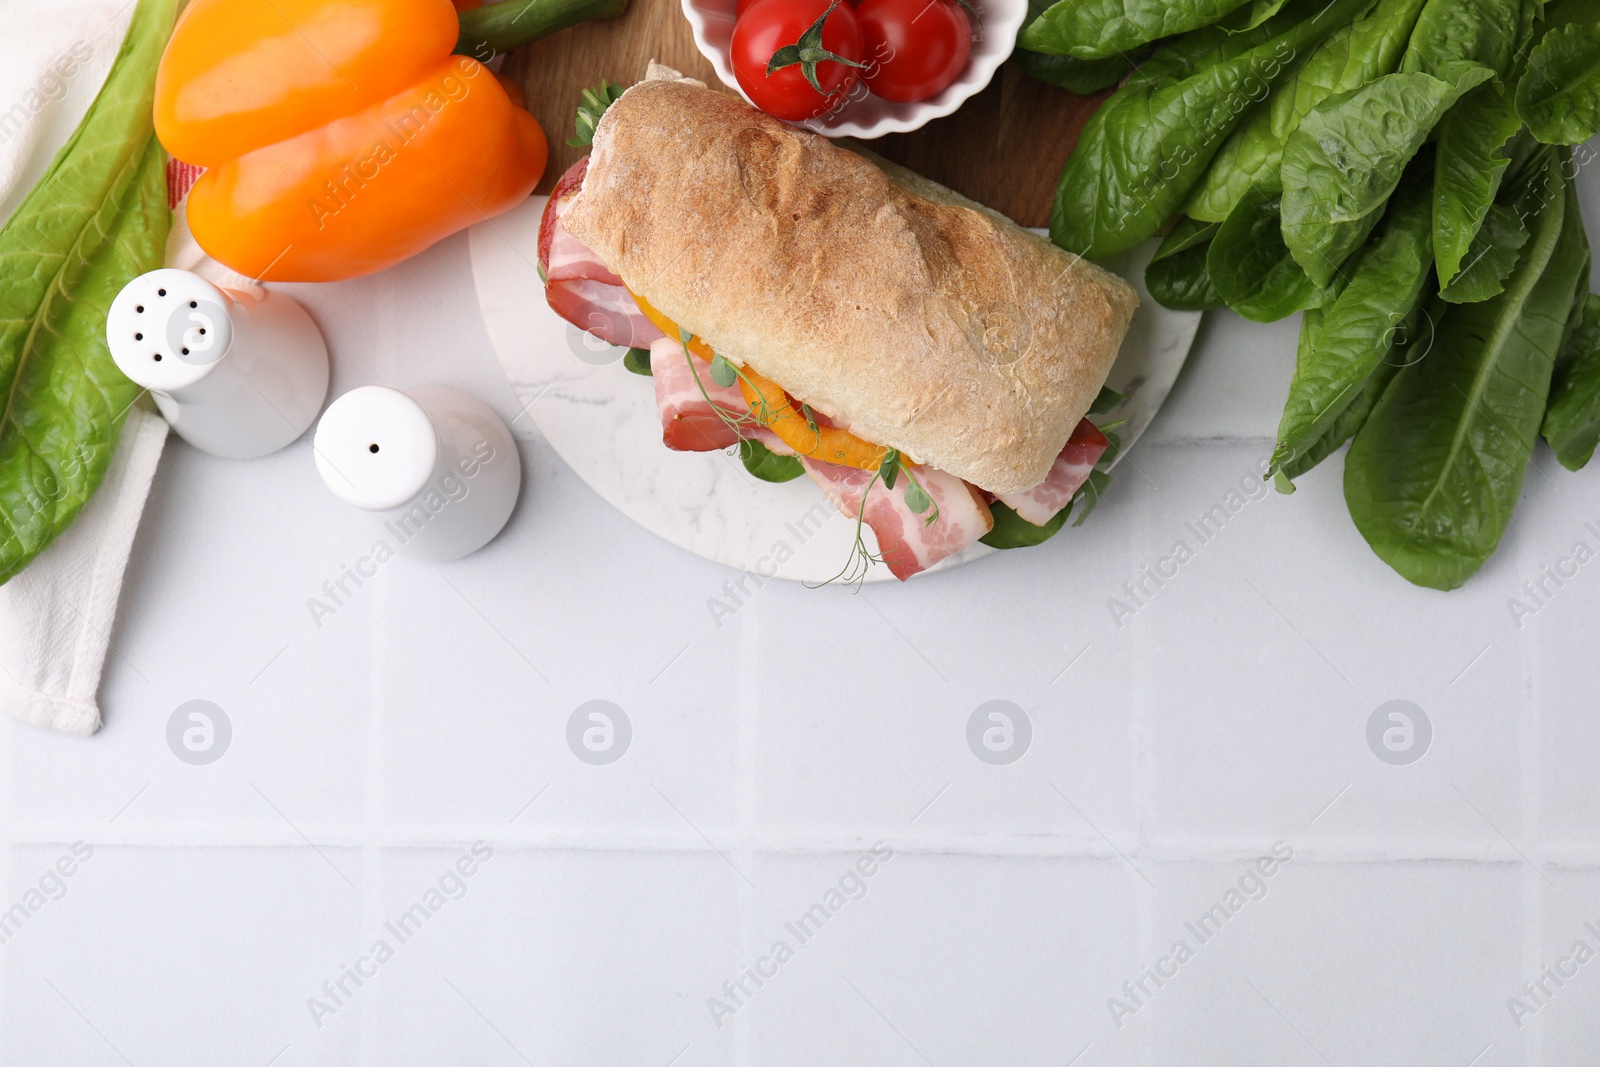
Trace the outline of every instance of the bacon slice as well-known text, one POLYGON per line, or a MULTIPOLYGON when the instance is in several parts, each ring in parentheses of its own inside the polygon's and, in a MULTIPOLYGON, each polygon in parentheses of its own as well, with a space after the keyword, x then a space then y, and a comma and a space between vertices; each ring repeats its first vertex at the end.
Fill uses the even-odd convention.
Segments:
POLYGON ((547 282, 586 279, 601 282, 610 286, 623 287, 623 280, 606 266, 596 253, 574 237, 564 228, 562 221, 574 194, 580 189, 588 158, 584 157, 565 175, 547 203, 541 221, 539 252, 547 282))
POLYGON ((795 451, 770 430, 748 421, 749 407, 737 385, 726 387, 717 385, 711 377, 709 363, 685 351, 681 343, 669 338, 663 338, 651 345, 651 367, 663 429, 663 439, 668 448, 681 451, 710 451, 732 446, 740 436, 756 439, 776 455, 793 456, 795 451), (736 433, 713 408, 713 404, 738 425, 736 433))
POLYGON ((544 292, 550 307, 565 320, 613 345, 630 348, 648 348, 664 335, 643 316, 626 288, 590 279, 568 279, 549 282, 544 292))
POLYGON ((644 316, 618 276, 611 272, 597 256, 562 227, 561 218, 571 197, 581 188, 588 161, 586 156, 573 165, 556 186, 542 214, 538 246, 539 265, 544 275, 547 302, 563 319, 615 346, 645 348, 664 335, 644 316))
POLYGON ((996 498, 1014 511, 1024 520, 1038 526, 1046 525, 1055 515, 1069 504, 1078 490, 1088 479, 1096 464, 1109 446, 1109 440, 1086 418, 1081 420, 1041 484, 1025 492, 996 494, 996 498))
POLYGON ((749 413, 748 405, 737 386, 718 386, 711 377, 709 363, 687 352, 679 340, 661 337, 650 345, 651 368, 666 447, 674 450, 704 452, 728 447, 738 442, 740 434, 723 419, 736 420, 749 413))
POLYGON ((930 467, 912 466, 908 467, 939 509, 938 519, 930 525, 926 521, 928 513, 916 514, 905 504, 904 494, 911 481, 902 475, 891 490, 872 482, 877 472, 835 465, 801 457, 802 467, 846 516, 853 519, 860 513, 862 494, 866 494, 865 522, 874 530, 881 556, 897 579, 904 581, 981 538, 993 528, 993 518, 985 500, 974 487, 954 476, 930 467))
POLYGON ((559 213, 552 224, 549 257, 545 264, 547 284, 573 280, 592 280, 617 288, 623 288, 623 279, 610 271, 594 252, 571 235, 561 224, 559 213))
POLYGON ((540 269, 548 275, 553 239, 555 231, 554 224, 572 196, 580 189, 587 170, 588 156, 583 156, 565 172, 553 189, 542 213, 538 244, 538 257, 540 269))
POLYGON ((750 425, 740 427, 741 436, 755 439, 776 455, 783 456, 793 456, 797 454, 795 450, 768 428, 750 425))

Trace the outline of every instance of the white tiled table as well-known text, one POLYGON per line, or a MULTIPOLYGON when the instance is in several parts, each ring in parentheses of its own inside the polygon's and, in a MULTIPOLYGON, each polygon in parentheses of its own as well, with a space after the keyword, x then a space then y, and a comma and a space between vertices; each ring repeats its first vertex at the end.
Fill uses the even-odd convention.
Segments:
MULTIPOLYGON (((1581 938, 1600 951, 1600 806, 1596 777, 1600 563, 1586 568, 1519 630, 1506 600, 1600 521, 1600 469, 1569 475, 1542 452, 1505 545, 1477 579, 1448 596, 1409 587, 1366 550, 1343 509, 1337 460, 1304 479, 1296 496, 1257 495, 1120 628, 1106 605, 1247 475, 1267 448, 1290 369, 1296 323, 1261 328, 1212 315, 1180 387, 1091 523, 1046 545, 895 587, 813 590, 770 582, 719 628, 706 605, 733 573, 679 552, 622 520, 567 471, 522 421, 526 495, 507 532, 479 555, 442 568, 390 563, 318 629, 305 603, 369 545, 359 518, 320 488, 305 441, 259 463, 224 463, 175 443, 164 460, 132 566, 103 693, 107 728, 85 741, 0 722, 5 906, 40 884, 66 887, 0 944, 0 1060, 7 1064, 908 1064, 1491 1065, 1593 1063, 1600 1034, 1600 959, 1586 964, 1518 1028, 1506 1002, 1581 938), (168 716, 190 699, 214 700, 233 723, 231 748, 209 767, 181 763, 164 740, 168 716), (1420 763, 1390 767, 1367 749, 1367 717, 1391 698, 1425 708, 1435 734, 1420 763), (967 749, 967 716, 992 698, 1026 708, 1034 739, 1019 763, 992 767, 967 749), (593 767, 567 748, 567 717, 592 698, 624 707, 634 735, 621 761, 593 767), (1242 880, 1252 896, 1204 943, 1188 928, 1242 880), (1193 953, 1135 1002, 1123 991, 1182 941, 1193 953), (841 885, 852 894, 803 942, 787 927, 841 885), (93 853, 60 883, 45 874, 79 840, 93 853), (1257 884, 1248 872, 1278 841, 1293 857, 1257 884), (468 879, 448 875, 475 840, 493 850, 468 879), (893 857, 857 882, 854 863, 878 841, 893 857), (723 990, 749 967, 773 974, 734 1000, 723 990), (357 966, 372 975, 335 997, 323 989, 357 966), (403 940, 384 925, 422 910, 403 940), (361 963, 381 938, 393 957, 361 963)), ((336 392, 367 382, 458 384, 517 415, 475 312, 464 237, 376 279, 299 291, 337 352, 336 392)))

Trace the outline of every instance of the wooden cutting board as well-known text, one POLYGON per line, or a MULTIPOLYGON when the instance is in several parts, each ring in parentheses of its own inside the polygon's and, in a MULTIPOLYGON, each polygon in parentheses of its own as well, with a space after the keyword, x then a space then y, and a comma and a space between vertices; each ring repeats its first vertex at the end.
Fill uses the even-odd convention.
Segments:
MULTIPOLYGON (((912 133, 890 135, 868 143, 874 150, 1003 213, 1024 225, 1045 227, 1059 174, 1084 124, 1106 94, 1083 98, 1033 79, 1008 60, 985 90, 965 103, 956 113, 912 133)), ((718 88, 724 88, 710 65, 698 51, 678 0, 632 0, 628 11, 618 18, 581 24, 519 50, 508 58, 504 73, 524 86, 529 108, 542 124, 551 142, 551 162, 538 191, 547 193, 562 173, 588 149, 567 146, 582 89, 614 81, 627 85, 641 79, 651 58, 718 88)))

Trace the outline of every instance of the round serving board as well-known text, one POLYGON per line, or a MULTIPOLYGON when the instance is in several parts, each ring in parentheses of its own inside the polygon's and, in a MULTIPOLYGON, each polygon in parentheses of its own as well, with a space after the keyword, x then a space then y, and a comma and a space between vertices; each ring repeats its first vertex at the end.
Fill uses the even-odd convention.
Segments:
MULTIPOLYGON (((536 265, 538 224, 546 198, 540 196, 470 231, 470 254, 479 303, 491 342, 525 413, 512 428, 536 426, 563 460, 609 503, 648 530, 699 556, 770 577, 823 583, 837 574, 850 556, 857 525, 836 511, 809 477, 773 485, 750 477, 733 452, 681 453, 665 448, 651 380, 624 369, 623 350, 606 345, 559 318, 546 304, 536 265)), ((1200 314, 1168 311, 1150 299, 1143 285, 1144 268, 1155 242, 1107 265, 1135 285, 1142 300, 1107 384, 1131 397, 1106 419, 1126 418, 1120 433, 1125 452, 1152 421, 1186 359, 1200 314)), ((941 563, 937 570, 959 565, 995 551, 978 543, 941 563)), ((893 579, 886 566, 874 565, 867 581, 893 579)))

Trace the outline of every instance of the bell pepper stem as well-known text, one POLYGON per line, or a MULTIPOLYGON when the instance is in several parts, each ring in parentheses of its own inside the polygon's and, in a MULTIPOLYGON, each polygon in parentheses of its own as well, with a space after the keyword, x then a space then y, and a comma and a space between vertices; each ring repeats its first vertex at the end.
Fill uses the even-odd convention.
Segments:
POLYGON ((485 62, 498 55, 585 21, 622 15, 630 0, 503 0, 459 15, 460 35, 454 52, 485 62))

